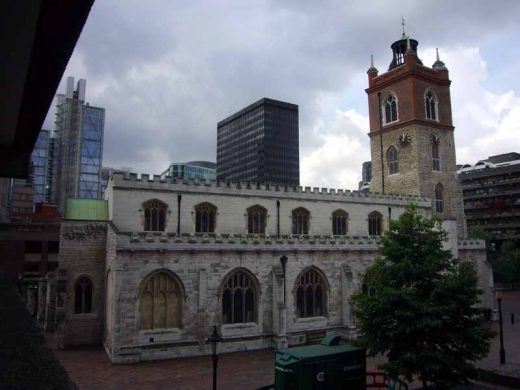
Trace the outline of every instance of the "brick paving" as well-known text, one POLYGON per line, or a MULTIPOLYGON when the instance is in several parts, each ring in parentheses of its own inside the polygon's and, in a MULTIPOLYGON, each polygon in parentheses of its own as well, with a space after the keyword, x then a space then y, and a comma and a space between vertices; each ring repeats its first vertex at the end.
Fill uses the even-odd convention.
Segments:
MULTIPOLYGON (((57 356, 64 365, 72 379, 82 390, 113 389, 152 389, 156 390, 163 389, 190 390, 210 389, 212 381, 212 360, 209 356, 146 362, 134 364, 119 365, 111 364, 101 347, 90 347, 77 349, 56 351, 57 356)), ((247 390, 274 383, 274 349, 224 354, 219 356, 218 384, 220 389, 234 389, 247 390)), ((520 374, 520 291, 504 294, 503 306, 504 320, 504 337, 507 363, 518 366, 520 374), (510 319, 510 312, 515 313, 516 324, 512 326, 510 319)), ((498 336, 493 342, 490 355, 478 363, 480 368, 492 369, 499 366, 499 341, 498 336)), ((367 359, 367 369, 373 371, 382 359, 367 359)), ((493 323, 492 327, 498 331, 498 323, 493 323)), ((478 387, 481 388, 501 388, 497 386, 478 387)))

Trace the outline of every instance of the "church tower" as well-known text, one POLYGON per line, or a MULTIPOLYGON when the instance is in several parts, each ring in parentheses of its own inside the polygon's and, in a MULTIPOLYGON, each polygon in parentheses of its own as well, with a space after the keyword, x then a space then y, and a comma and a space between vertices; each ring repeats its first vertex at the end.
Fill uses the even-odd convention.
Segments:
POLYGON ((369 85, 366 91, 368 95, 372 168, 371 191, 385 193, 406 193, 431 198, 433 211, 442 217, 446 222, 451 221, 451 230, 456 228, 460 238, 465 237, 466 232, 461 191, 456 176, 455 148, 450 96, 450 83, 448 70, 437 54, 437 60, 431 68, 424 66, 417 54, 418 42, 406 36, 403 30, 402 38, 391 45, 393 56, 387 72, 379 74, 373 63, 367 72, 369 85))

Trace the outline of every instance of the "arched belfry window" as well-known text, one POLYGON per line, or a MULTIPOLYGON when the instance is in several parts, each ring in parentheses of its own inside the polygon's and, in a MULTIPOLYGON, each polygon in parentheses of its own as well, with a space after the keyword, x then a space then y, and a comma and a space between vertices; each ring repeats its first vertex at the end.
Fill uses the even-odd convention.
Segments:
POLYGON ((437 105, 437 99, 433 91, 429 90, 428 90, 425 95, 425 108, 426 118, 429 119, 434 120, 438 120, 437 105))
POLYGON ((147 277, 143 283, 139 292, 139 308, 140 330, 152 329, 181 328, 182 294, 180 284, 174 276, 168 272, 164 271, 158 271, 147 277))
POLYGON ((267 215, 267 211, 264 207, 257 205, 247 208, 247 212, 248 234, 264 234, 265 230, 267 215))
POLYGON ((432 169, 435 171, 440 171, 441 169, 441 162, 439 148, 439 141, 435 136, 432 140, 432 169))
POLYGON ((333 235, 345 235, 347 234, 348 226, 348 214, 343 210, 337 210, 332 213, 332 227, 333 235))
POLYGON ((167 205, 159 200, 154 199, 148 201, 143 204, 144 214, 144 231, 164 231, 166 218, 167 205))
POLYGON ((398 115, 397 101, 396 97, 392 94, 388 94, 383 103, 384 121, 385 125, 386 124, 397 121, 398 119, 397 113, 398 115))
POLYGON ((217 208, 213 205, 207 202, 196 205, 195 208, 196 218, 195 225, 195 229, 197 233, 213 233, 215 230, 217 208))
POLYGON ((390 146, 387 151, 387 160, 388 164, 389 174, 395 174, 399 172, 398 161, 398 154, 397 150, 395 146, 390 146))
POLYGON ((369 235, 381 235, 382 233, 382 214, 376 211, 372 211, 368 216, 368 231, 369 235))
POLYGON ((89 278, 84 276, 78 279, 75 284, 74 307, 74 313, 92 313, 93 287, 92 281, 89 278))
POLYGON ((225 280, 223 285, 222 300, 222 319, 224 324, 255 322, 257 321, 257 291, 252 277, 246 272, 242 270, 237 270, 229 275, 225 280))
POLYGON ((442 213, 444 208, 443 205, 444 199, 443 188, 442 184, 438 183, 435 188, 435 211, 438 213, 442 213))
POLYGON ((292 234, 300 235, 303 234, 308 234, 309 228, 310 212, 306 209, 301 207, 293 210, 292 213, 292 234))
POLYGON ((300 275, 297 280, 296 287, 296 295, 297 317, 302 318, 320 316, 325 316, 327 311, 327 287, 324 278, 318 270, 314 268, 311 268, 300 275))

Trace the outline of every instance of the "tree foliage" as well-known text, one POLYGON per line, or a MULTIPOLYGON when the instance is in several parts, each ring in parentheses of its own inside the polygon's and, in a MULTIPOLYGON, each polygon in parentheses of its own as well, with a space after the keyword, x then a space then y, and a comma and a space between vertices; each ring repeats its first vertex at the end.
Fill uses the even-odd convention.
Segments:
POLYGON ((487 355, 493 333, 484 326, 478 307, 480 291, 477 286, 478 280, 476 272, 470 263, 460 264, 453 259, 451 251, 443 249, 443 243, 447 238, 447 232, 442 230, 440 221, 435 218, 428 219, 422 216, 414 206, 409 206, 398 220, 390 222, 390 228, 382 238, 380 256, 372 267, 367 270, 365 278, 373 293, 369 295, 359 293, 354 298, 356 316, 360 333, 359 343, 366 348, 369 355, 384 354, 388 360, 380 367, 392 378, 404 377, 410 382, 415 375, 425 384, 430 383, 440 387, 449 387, 458 383, 466 383, 478 374, 473 362, 487 355))

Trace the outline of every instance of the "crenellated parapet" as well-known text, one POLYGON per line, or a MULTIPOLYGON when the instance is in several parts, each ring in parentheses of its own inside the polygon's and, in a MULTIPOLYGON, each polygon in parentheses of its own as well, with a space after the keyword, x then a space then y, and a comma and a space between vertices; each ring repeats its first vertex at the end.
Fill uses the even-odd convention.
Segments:
POLYGON ((154 251, 158 252, 175 251, 231 251, 235 250, 252 251, 363 251, 378 251, 380 240, 379 236, 338 236, 316 235, 284 235, 279 237, 266 235, 234 234, 171 234, 164 232, 134 232, 130 233, 118 233, 117 238, 117 251, 154 251))
POLYGON ((179 180, 175 178, 144 174, 139 175, 135 173, 126 174, 117 172, 111 178, 113 188, 123 190, 136 190, 191 193, 204 193, 209 194, 254 196, 284 198, 322 200, 350 201, 364 203, 383 203, 404 205, 415 202, 419 207, 431 207, 431 200, 427 198, 406 194, 367 192, 319 187, 301 186, 284 186, 259 183, 226 181, 226 182, 214 180, 209 181, 192 179, 186 180, 179 180))

